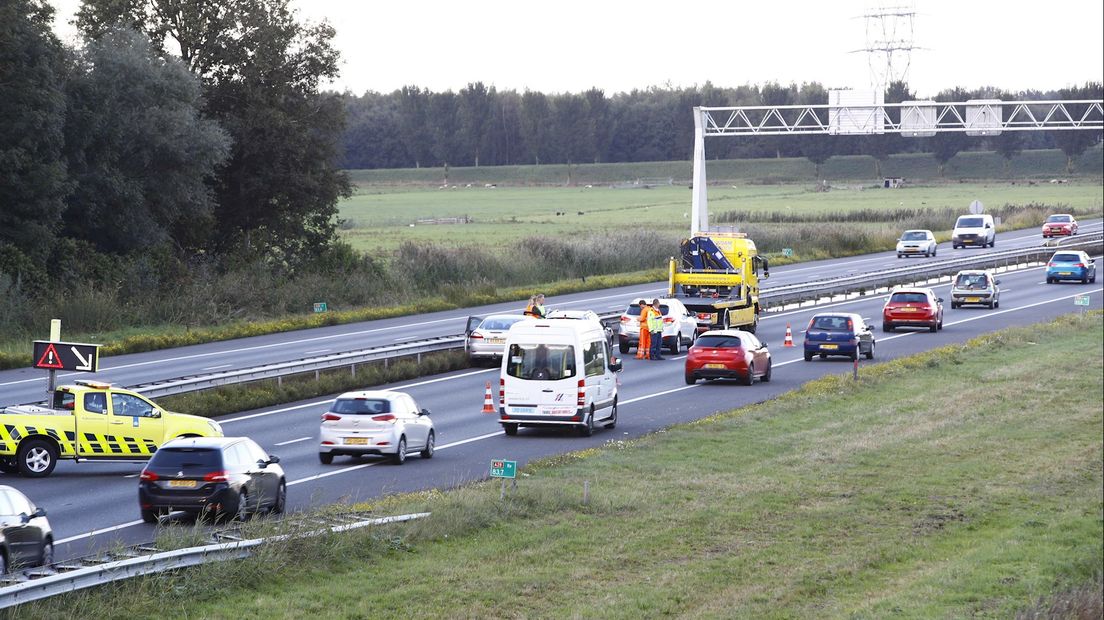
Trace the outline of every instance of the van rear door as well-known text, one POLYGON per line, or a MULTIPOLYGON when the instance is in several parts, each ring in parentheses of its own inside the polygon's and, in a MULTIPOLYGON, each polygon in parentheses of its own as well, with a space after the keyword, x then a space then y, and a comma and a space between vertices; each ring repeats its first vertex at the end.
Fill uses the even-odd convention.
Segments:
POLYGON ((570 416, 577 412, 577 406, 580 371, 576 363, 576 348, 573 342, 546 341, 542 339, 540 343, 517 340, 511 342, 505 356, 503 367, 504 383, 504 402, 507 415, 528 416, 570 416))

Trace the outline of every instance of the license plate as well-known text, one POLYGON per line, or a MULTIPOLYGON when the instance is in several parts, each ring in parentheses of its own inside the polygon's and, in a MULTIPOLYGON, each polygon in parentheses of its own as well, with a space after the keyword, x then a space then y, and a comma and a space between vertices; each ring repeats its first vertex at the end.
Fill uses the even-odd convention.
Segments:
POLYGON ((713 369, 724 369, 726 365, 719 363, 706 363, 708 364, 704 364, 704 368, 713 369))
POLYGON ((368 439, 363 437, 346 437, 343 442, 347 445, 368 445, 368 439))
POLYGON ((1073 273, 1068 271, 1062 271, 1064 272, 1059 272, 1059 275, 1070 275, 1073 273))
POLYGON ((516 406, 518 407, 510 407, 510 413, 515 414, 532 414, 536 412, 536 410, 534 407, 516 406))
POLYGON ((834 350, 838 349, 838 345, 834 344, 821 344, 820 347, 821 349, 830 350, 834 350))
POLYGON ((171 488, 194 488, 198 485, 195 480, 169 480, 167 485, 171 488))
POLYGON ((901 312, 914 312, 918 310, 916 308, 908 307, 904 307, 896 309, 901 312))
POLYGON ((505 343, 505 339, 503 338, 488 338, 484 341, 489 344, 503 344, 505 343))
POLYGON ((981 301, 979 297, 967 297, 964 302, 971 303, 977 303, 981 301))

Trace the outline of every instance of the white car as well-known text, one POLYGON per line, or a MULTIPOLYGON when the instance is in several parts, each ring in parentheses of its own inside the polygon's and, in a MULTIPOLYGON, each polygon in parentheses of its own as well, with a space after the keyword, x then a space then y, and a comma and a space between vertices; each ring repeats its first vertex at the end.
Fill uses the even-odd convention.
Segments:
POLYGON ((613 330, 602 322, 598 314, 590 310, 553 310, 548 313, 546 318, 553 319, 562 319, 585 320, 595 322, 601 326, 611 346, 615 343, 613 330))
MULTIPOLYGON (((687 309, 679 299, 669 298, 659 298, 664 323, 663 332, 663 346, 673 355, 679 354, 684 346, 691 346, 698 335, 698 316, 687 309)), ((621 315, 618 341, 620 353, 626 354, 639 343, 639 321, 640 311, 639 300, 634 300, 621 315)), ((650 304, 651 299, 644 300, 650 304)))
POLYGON ((389 457, 394 464, 400 465, 404 463, 408 454, 415 453, 426 459, 433 457, 435 446, 435 433, 429 410, 419 408, 412 397, 402 392, 380 390, 344 393, 336 399, 321 419, 319 457, 322 464, 330 464, 335 456, 346 455, 357 457, 374 455, 389 457))
POLYGON ((897 242, 896 248, 897 258, 902 258, 903 256, 918 255, 922 254, 926 257, 936 255, 937 247, 937 242, 931 230, 907 230, 902 235, 897 242))

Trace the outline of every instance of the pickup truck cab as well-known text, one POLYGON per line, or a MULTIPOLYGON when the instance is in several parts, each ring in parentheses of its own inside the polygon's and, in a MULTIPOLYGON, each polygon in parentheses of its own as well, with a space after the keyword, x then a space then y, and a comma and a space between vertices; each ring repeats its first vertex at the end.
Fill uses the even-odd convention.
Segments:
POLYGON ((44 477, 52 473, 59 458, 81 460, 146 461, 163 444, 174 437, 223 436, 221 428, 216 421, 197 416, 168 412, 135 392, 94 381, 75 381, 73 385, 62 385, 55 390, 51 401, 45 405, 27 405, 8 407, 0 413, 0 471, 32 477, 44 477))

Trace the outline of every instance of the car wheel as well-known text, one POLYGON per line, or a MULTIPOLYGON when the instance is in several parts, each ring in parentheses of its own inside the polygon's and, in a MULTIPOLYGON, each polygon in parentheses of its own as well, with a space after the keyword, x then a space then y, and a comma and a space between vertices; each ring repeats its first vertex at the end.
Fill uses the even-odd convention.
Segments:
POLYGON ((1000 307, 1000 303, 998 299, 997 301, 994 302, 993 306, 994 308, 998 308, 1000 307))
POLYGON ((902 254, 901 253, 897 253, 897 259, 901 259, 902 258, 902 254))
POLYGON ((17 459, 20 473, 27 477, 35 478, 48 476, 56 466, 58 455, 58 450, 53 444, 42 439, 31 439, 21 444, 17 452, 17 459))
POLYGON ((244 522, 248 520, 251 514, 249 506, 249 493, 243 488, 239 493, 236 513, 233 518, 240 522, 244 522))
POLYGON ((583 437, 588 437, 592 435, 594 431, 594 419, 593 406, 586 416, 583 424, 578 427, 578 434, 583 437))
POLYGON ((672 356, 677 355, 681 352, 682 337, 680 333, 676 333, 672 340, 669 350, 672 356))
POLYGON ((933 333, 937 332, 938 328, 938 323, 933 323, 929 326, 929 330, 932 334, 933 333))
POLYGON ((692 373, 684 373, 684 379, 686 384, 691 385, 695 384, 697 380, 695 375, 692 373))
POLYGON ((509 436, 513 436, 517 435, 518 431, 518 424, 502 424, 505 435, 509 436))
POLYGON ((726 329, 726 330, 730 328, 729 317, 728 311, 724 310, 721 314, 721 321, 722 329, 726 329))
POLYGON ((767 366, 766 370, 760 380, 765 383, 770 383, 772 376, 772 360, 768 359, 767 366))
POLYGON ((931 252, 931 256, 933 257, 937 256, 937 247, 934 247, 934 245, 931 252))
POLYGON ((953 302, 952 301, 951 306, 952 310, 957 309, 960 307, 960 304, 953 302))
POLYGON ((15 458, 9 457, 0 457, 0 472, 12 474, 19 472, 18 462, 15 458))
POLYGON ((328 465, 332 463, 334 457, 333 453, 319 453, 319 459, 322 464, 328 465))
POLYGON ((1090 278, 1089 282, 1091 283, 1095 283, 1096 281, 1096 275, 1094 272, 1093 274, 1090 278))
POLYGON ((1051 277, 1047 277, 1046 280, 1046 284, 1051 284, 1053 283, 1053 279, 1051 277))
POLYGON ((282 514, 286 508, 286 500, 287 490, 285 481, 281 480, 278 485, 275 500, 270 510, 271 513, 276 514, 282 514))
POLYGON ((754 381, 754 372, 755 374, 754 364, 749 364, 746 376, 743 381, 743 385, 749 386, 753 385, 754 381))
POLYGON ((872 360, 874 359, 874 355, 875 343, 871 341, 870 349, 865 354, 866 359, 868 360, 872 360))
POLYGON ((1088 284, 1089 279, 1087 274, 1086 274, 1082 276, 1081 281, 1082 284, 1088 284))
POLYGON ((629 353, 631 347, 627 341, 619 341, 619 349, 620 353, 624 355, 629 353))
POLYGON ((823 360, 826 359, 827 359, 828 355, 825 353, 820 353, 819 356, 819 358, 823 360))
POLYGON ((995 247, 995 236, 989 243, 989 247, 991 248, 995 247))
POLYGON ((406 440, 405 436, 400 436, 395 453, 391 458, 393 465, 401 465, 405 463, 406 459, 407 440, 406 440))
POLYGON ((47 539, 44 544, 42 549, 40 566, 48 567, 54 563, 54 549, 53 540, 47 539))
POLYGON ((807 361, 812 361, 813 357, 813 353, 805 351, 804 356, 804 361, 809 362, 807 361))
POLYGON ((607 421, 603 424, 604 428, 609 429, 613 429, 616 427, 618 411, 618 407, 617 398, 615 397, 613 402, 611 414, 607 421))
POLYGON ((421 458, 428 459, 433 457, 435 449, 435 432, 431 429, 428 435, 425 446, 419 454, 421 458))
POLYGON ((883 321, 882 328, 883 332, 892 332, 894 328, 892 324, 892 323, 883 321))
POLYGON ((143 522, 151 524, 155 524, 159 522, 160 512, 158 509, 140 509, 141 517, 143 522))

